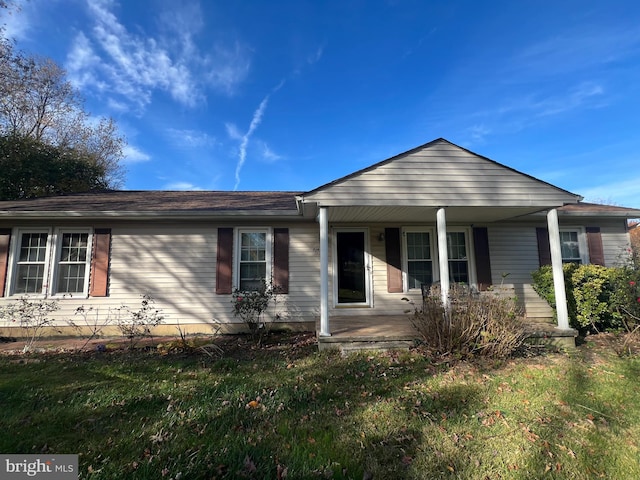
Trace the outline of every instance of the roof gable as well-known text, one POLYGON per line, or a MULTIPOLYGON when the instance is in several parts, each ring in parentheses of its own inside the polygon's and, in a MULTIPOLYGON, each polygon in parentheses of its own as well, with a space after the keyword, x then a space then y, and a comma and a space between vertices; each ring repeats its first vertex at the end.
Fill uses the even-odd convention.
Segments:
POLYGON ((326 206, 366 205, 447 206, 467 206, 471 207, 494 206, 511 207, 530 206, 551 207, 579 201, 581 197, 458 146, 441 138, 324 185, 302 195, 303 201, 316 203, 326 206))

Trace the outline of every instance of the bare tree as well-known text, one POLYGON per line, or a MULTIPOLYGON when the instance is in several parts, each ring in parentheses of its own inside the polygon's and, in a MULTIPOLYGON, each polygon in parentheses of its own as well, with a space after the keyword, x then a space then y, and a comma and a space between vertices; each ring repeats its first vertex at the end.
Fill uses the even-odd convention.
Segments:
POLYGON ((120 162, 123 155, 124 137, 120 135, 113 119, 107 118, 94 119, 84 108, 82 97, 66 78, 66 72, 51 59, 31 56, 15 52, 11 42, 4 37, 0 43, 0 130, 3 135, 11 137, 23 136, 67 150, 75 150, 90 162, 105 172, 106 183, 111 189, 121 186, 124 173, 120 162))

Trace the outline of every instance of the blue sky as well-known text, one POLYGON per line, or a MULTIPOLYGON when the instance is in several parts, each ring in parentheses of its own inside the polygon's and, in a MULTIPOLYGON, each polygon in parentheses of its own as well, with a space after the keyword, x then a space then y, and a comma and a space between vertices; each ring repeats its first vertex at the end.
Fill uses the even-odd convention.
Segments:
POLYGON ((21 11, 4 18, 8 33, 25 52, 49 56, 65 67, 72 82, 83 94, 90 113, 113 117, 128 140, 125 189, 308 190, 439 137, 595 201, 640 208, 640 4, 636 1, 372 1, 293 0, 289 1, 33 0, 23 3, 21 11))

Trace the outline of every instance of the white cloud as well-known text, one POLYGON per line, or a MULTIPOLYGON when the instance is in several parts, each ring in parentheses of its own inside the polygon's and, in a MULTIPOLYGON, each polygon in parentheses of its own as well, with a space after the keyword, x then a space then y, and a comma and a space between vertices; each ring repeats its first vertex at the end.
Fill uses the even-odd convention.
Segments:
POLYGON ((150 156, 139 149, 135 147, 130 145, 126 145, 123 150, 124 159, 124 163, 136 163, 145 162, 151 160, 150 156))
POLYGON ((209 84, 224 91, 229 95, 233 94, 238 84, 244 80, 248 74, 251 64, 246 53, 246 49, 237 42, 230 47, 217 45, 212 50, 210 54, 203 58, 202 63, 205 76, 209 84))
POLYGON ((307 62, 310 66, 318 62, 322 57, 324 50, 325 47, 326 46, 322 45, 318 47, 316 51, 307 57, 307 62))
POLYGON ((523 50, 516 56, 511 64, 517 70, 524 70, 529 75, 541 76, 561 74, 580 70, 617 61, 628 56, 637 54, 640 47, 640 31, 636 28, 626 28, 620 24, 615 30, 602 28, 580 29, 568 30, 562 34, 531 45, 523 50))
POLYGON ((262 158, 268 162, 266 163, 273 163, 277 161, 282 159, 283 157, 272 150, 266 142, 260 142, 260 145, 262 153, 262 158))
POLYGON ((202 148, 214 146, 217 143, 216 138, 204 132, 195 130, 168 128, 167 133, 169 138, 173 144, 181 147, 194 148, 202 148))
POLYGON ((0 9, 0 27, 4 29, 4 34, 7 38, 19 41, 27 39, 29 31, 31 27, 31 22, 29 9, 30 5, 26 2, 16 2, 14 6, 10 6, 7 8, 0 9))
POLYGON ((250 65, 248 50, 235 41, 230 47, 219 44, 207 49, 207 53, 201 53, 193 40, 193 33, 201 29, 202 20, 197 8, 171 6, 177 23, 170 32, 131 32, 119 20, 114 12, 115 4, 110 0, 87 0, 93 28, 77 33, 67 59, 67 67, 70 77, 77 86, 104 91, 121 98, 141 110, 150 102, 155 91, 166 92, 177 102, 188 107, 193 107, 204 101, 206 88, 211 87, 230 95, 248 73, 250 65), (178 23, 181 29, 177 33, 178 23))
POLYGON ((242 140, 243 136, 243 135, 235 124, 231 123, 225 123, 225 126, 227 133, 231 139, 236 140, 242 140))
POLYGON ((600 106, 603 104, 597 103, 593 103, 594 98, 600 100, 604 92, 604 88, 600 85, 589 82, 585 82, 573 88, 565 95, 547 98, 539 102, 533 103, 530 107, 540 116, 557 115, 572 110, 587 106, 600 106))
POLYGON ((469 128, 469 132, 474 142, 483 142, 486 136, 491 133, 491 129, 490 129, 483 124, 476 124, 469 128))
POLYGON ((166 190, 177 191, 175 190, 184 191, 200 191, 204 190, 204 189, 189 182, 181 181, 176 181, 178 182, 173 182, 165 185, 163 189, 166 190))
POLYGON ((249 140, 255 130, 260 124, 270 96, 269 93, 262 101, 254 113, 248 130, 242 137, 239 152, 239 156, 235 174, 235 181, 234 190, 238 189, 240 182, 240 173, 246 159, 246 153, 249 140))

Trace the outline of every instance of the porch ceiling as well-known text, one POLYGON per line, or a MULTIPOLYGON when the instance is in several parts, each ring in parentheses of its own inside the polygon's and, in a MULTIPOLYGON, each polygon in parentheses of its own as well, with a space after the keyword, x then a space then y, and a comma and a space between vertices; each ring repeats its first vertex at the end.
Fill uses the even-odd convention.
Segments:
MULTIPOLYGON (((344 207, 328 207, 328 219, 330 223, 399 223, 412 224, 435 223, 437 209, 432 207, 382 206, 348 206, 344 207)), ((445 207, 447 223, 452 224, 456 223, 469 224, 489 223, 526 215, 550 208, 549 206, 510 207, 445 207)))

